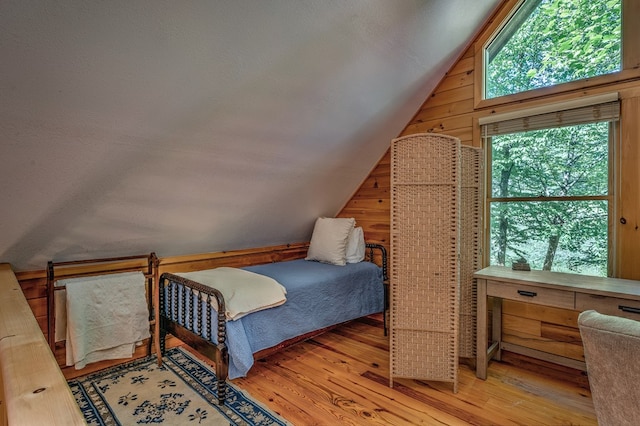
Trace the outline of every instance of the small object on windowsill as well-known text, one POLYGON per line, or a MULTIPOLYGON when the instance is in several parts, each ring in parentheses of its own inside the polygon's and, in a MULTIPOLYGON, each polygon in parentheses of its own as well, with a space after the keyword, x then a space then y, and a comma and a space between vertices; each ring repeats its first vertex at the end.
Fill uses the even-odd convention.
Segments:
POLYGON ((526 271, 530 271, 530 266, 527 262, 525 258, 521 257, 521 258, 517 260, 518 261, 512 263, 512 270, 526 271))

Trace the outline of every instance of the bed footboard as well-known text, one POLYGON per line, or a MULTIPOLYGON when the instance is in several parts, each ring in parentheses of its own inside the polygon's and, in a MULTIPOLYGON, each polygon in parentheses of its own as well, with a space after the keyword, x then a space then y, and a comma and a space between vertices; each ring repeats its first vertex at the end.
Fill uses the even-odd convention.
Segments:
POLYGON ((226 343, 226 329, 225 302, 222 293, 218 290, 180 276, 169 273, 163 273, 159 280, 158 293, 159 297, 160 351, 157 364, 161 365, 164 352, 166 334, 170 333, 214 362, 217 380, 218 405, 224 405, 226 394, 226 380, 228 376, 228 351, 226 343), (216 322, 217 330, 210 330, 212 322, 212 310, 208 308, 214 300, 218 305, 216 322), (217 343, 213 340, 214 332, 216 337, 217 343))

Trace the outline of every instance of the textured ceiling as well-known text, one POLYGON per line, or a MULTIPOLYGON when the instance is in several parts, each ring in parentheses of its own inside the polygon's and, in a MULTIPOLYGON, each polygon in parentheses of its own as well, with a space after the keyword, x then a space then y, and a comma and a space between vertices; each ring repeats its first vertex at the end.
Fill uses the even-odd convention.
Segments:
POLYGON ((360 0, 338 1, 292 0, 253 1, 85 0, 1 0, 0 5, 0 153, 0 262, 9 262, 18 270, 44 269, 47 261, 157 252, 161 256, 196 253, 308 241, 316 216, 336 214, 359 186, 496 5, 498 0, 360 0))

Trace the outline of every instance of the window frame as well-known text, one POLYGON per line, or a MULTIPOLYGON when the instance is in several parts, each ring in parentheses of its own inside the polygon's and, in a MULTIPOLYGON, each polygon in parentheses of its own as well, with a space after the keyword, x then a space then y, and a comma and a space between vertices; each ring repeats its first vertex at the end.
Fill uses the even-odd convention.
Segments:
POLYGON ((507 0, 490 21, 488 26, 481 32, 474 46, 474 68, 479 71, 474 74, 474 109, 480 109, 521 102, 527 100, 581 90, 590 89, 595 86, 616 83, 623 80, 640 78, 640 26, 632 19, 640 15, 640 0, 622 0, 622 70, 617 72, 536 89, 489 99, 484 99, 485 87, 485 67, 486 49, 520 7, 526 0, 507 0))
MULTIPOLYGON (((500 202, 504 203, 513 202, 542 202, 565 201, 606 200, 608 209, 607 238, 608 247, 607 264, 607 277, 615 276, 616 246, 615 218, 617 217, 618 208, 617 204, 619 191, 619 160, 620 145, 622 136, 620 122, 622 117, 618 117, 615 121, 609 121, 608 156, 608 191, 607 195, 559 197, 555 196, 527 197, 492 197, 492 136, 482 136, 485 153, 485 184, 484 211, 485 235, 483 243, 483 251, 486 255, 484 264, 491 265, 492 254, 491 249, 491 204, 500 202)), ((525 118, 536 114, 536 108, 514 112, 517 116, 525 118)), ((551 107, 547 112, 554 111, 561 111, 563 107, 561 103, 555 107, 551 107)))

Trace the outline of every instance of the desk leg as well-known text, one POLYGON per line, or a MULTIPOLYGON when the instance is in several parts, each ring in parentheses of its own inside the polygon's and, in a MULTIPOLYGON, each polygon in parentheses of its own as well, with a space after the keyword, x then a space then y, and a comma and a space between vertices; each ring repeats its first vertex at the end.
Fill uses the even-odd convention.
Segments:
POLYGON ((489 351, 489 359, 494 358, 497 360, 501 360, 501 355, 502 319, 502 299, 498 297, 493 297, 492 318, 492 344, 489 351), (495 355, 491 353, 495 351, 495 355))
POLYGON ((476 333, 477 337, 476 352, 476 376, 481 379, 486 379, 487 375, 487 368, 488 360, 487 356, 488 332, 488 326, 487 322, 488 318, 487 303, 487 283, 485 279, 477 279, 477 328, 476 333))

